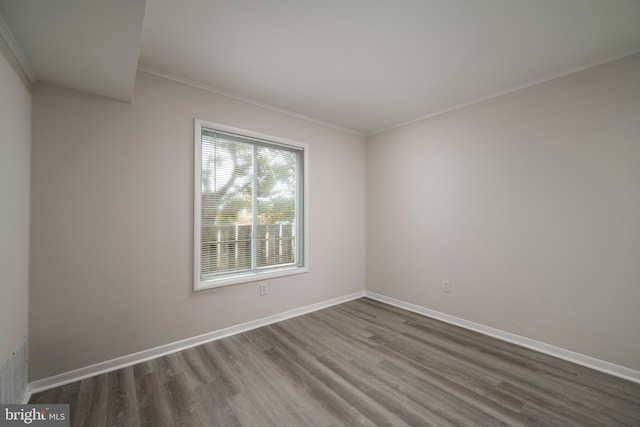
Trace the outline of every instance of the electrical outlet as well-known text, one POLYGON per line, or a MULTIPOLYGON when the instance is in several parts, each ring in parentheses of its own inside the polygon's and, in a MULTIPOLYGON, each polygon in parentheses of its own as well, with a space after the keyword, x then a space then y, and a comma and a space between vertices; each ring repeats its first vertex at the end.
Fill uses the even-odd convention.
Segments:
POLYGON ((451 282, 448 280, 443 280, 442 283, 442 292, 447 293, 451 293, 451 282))
POLYGON ((264 296, 268 294, 268 291, 267 282, 261 282, 259 285, 259 292, 260 296, 264 296))

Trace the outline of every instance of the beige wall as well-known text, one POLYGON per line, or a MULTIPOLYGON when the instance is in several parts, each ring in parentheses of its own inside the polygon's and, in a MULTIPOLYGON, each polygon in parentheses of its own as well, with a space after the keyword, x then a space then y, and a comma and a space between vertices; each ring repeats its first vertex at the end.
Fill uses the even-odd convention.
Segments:
POLYGON ((0 367, 27 335, 29 227, 30 140, 31 114, 31 97, 24 78, 3 39, 0 37, 0 367))
MULTIPOLYGON (((635 328, 640 322, 636 301, 640 301, 640 82, 640 55, 634 56, 366 138, 366 227, 365 231, 365 144, 363 138, 144 73, 138 74, 134 104, 121 103, 45 84, 34 86, 33 113, 31 283, 29 301, 30 377, 31 381, 364 289, 366 248, 366 289, 634 369, 640 369, 635 328), (269 296, 259 297, 256 283, 192 292, 192 173, 194 117, 309 143, 310 149, 311 273, 269 281, 269 296), (451 280, 453 292, 447 296, 440 291, 442 280, 451 280)), ((28 194, 28 187, 13 188, 17 194, 28 194)))
POLYGON ((638 343, 640 288, 640 54, 483 102, 367 138, 367 289, 381 294, 634 369, 640 370, 640 347, 638 343), (452 294, 441 293, 442 280, 452 280, 452 294))
POLYGON ((133 104, 117 102, 45 84, 34 85, 32 240, 30 307, 30 377, 32 381, 138 351, 359 291, 364 289, 364 265, 365 151, 364 138, 144 73, 138 73, 133 104), (193 138, 194 117, 310 144, 310 273, 270 280, 268 296, 259 297, 257 283, 192 292, 193 138))

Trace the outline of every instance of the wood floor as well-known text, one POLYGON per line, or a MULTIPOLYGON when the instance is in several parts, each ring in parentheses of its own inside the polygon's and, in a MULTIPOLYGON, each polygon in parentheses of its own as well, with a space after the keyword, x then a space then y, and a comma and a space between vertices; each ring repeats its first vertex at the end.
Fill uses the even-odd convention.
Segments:
POLYGON ((368 299, 363 298, 102 375, 32 395, 30 403, 70 403, 72 426, 357 426, 363 425, 460 426, 621 426, 640 426, 640 385, 617 378, 368 299))

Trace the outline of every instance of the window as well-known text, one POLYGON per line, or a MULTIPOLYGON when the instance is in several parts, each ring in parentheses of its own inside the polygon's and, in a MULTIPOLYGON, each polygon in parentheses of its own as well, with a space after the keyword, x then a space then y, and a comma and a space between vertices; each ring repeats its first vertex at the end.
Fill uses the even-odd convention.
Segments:
POLYGON ((305 198, 307 145, 269 136, 197 120, 195 124, 194 231, 194 289, 197 290, 308 272, 307 229, 305 198))

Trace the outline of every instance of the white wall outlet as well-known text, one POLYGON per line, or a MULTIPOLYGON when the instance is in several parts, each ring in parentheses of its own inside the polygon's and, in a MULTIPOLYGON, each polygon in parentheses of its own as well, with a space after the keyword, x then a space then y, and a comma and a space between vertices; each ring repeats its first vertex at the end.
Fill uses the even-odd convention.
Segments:
POLYGON ((448 280, 443 280, 442 283, 442 292, 447 293, 451 293, 451 282, 448 280))
POLYGON ((268 291, 267 282, 263 282, 259 283, 259 294, 260 296, 264 296, 268 294, 268 291))

